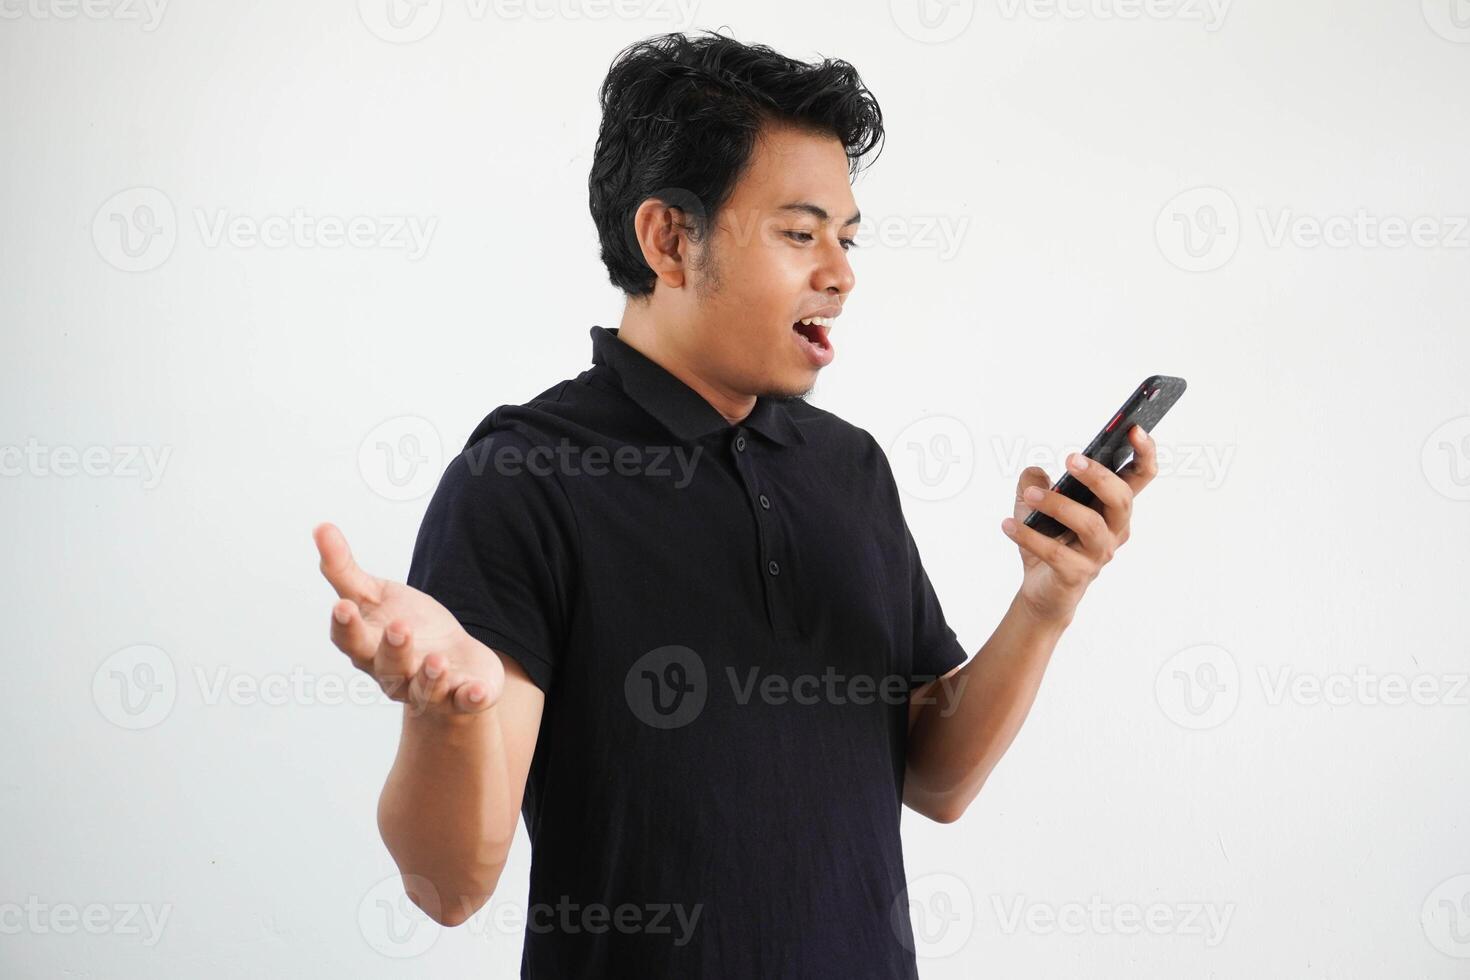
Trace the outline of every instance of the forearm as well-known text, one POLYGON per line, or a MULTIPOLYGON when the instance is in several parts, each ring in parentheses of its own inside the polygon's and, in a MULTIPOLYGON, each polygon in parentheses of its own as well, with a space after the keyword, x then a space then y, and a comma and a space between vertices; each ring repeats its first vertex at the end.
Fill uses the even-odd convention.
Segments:
POLYGON ((931 701, 920 706, 909 734, 904 802, 914 809, 944 823, 957 819, 976 795, 1021 728, 1034 700, 1054 648, 1067 623, 1042 622, 1027 610, 1018 594, 988 641, 975 656, 950 677, 930 685, 931 701))
POLYGON ((414 713, 406 704, 398 752, 379 801, 378 824, 385 844, 405 878, 405 887, 415 902, 444 924, 455 925, 472 915, 493 893, 510 847, 519 814, 519 799, 513 799, 499 705, 477 715, 447 717, 414 713), (417 885, 409 875, 428 881, 436 892, 430 899, 414 893, 417 885))

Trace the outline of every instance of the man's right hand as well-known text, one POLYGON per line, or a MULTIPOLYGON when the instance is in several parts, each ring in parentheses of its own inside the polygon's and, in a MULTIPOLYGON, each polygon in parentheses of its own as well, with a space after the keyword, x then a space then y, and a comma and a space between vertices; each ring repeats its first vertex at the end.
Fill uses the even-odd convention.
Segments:
POLYGON ((499 701, 505 685, 505 670, 497 653, 470 635, 444 606, 428 595, 409 586, 369 575, 355 563, 343 533, 331 523, 319 524, 312 533, 321 557, 319 569, 340 597, 332 609, 330 639, 359 668, 375 678, 388 697, 406 703, 414 713, 444 717, 468 717, 484 711, 499 701))

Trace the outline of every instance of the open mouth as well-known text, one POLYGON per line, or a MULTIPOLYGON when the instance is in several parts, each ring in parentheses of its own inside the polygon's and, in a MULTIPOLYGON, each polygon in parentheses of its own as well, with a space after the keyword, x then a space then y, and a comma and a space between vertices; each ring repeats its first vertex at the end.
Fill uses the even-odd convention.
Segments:
POLYGON ((831 346, 828 336, 826 327, 818 323, 803 323, 799 321, 793 324, 792 328, 811 345, 821 350, 830 350, 831 346))

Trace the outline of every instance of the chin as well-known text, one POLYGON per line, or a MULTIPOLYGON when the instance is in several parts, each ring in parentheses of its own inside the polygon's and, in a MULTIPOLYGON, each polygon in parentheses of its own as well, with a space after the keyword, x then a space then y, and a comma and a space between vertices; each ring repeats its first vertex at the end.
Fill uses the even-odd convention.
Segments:
POLYGON ((813 391, 815 386, 815 375, 811 375, 800 381, 794 380, 788 383, 767 385, 764 389, 758 392, 758 396, 775 400, 796 400, 803 399, 813 391))

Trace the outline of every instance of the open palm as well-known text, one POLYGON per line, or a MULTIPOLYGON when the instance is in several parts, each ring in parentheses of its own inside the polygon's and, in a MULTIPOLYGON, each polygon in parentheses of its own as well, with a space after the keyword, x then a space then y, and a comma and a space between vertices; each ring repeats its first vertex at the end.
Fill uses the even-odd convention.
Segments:
POLYGON ((495 652, 467 633, 451 612, 432 597, 405 584, 370 575, 355 563, 343 533, 331 523, 319 524, 312 533, 320 555, 320 569, 339 597, 332 610, 331 640, 360 669, 373 676, 390 698, 407 703, 416 710, 446 715, 479 713, 497 702, 505 685, 504 667, 495 652))

